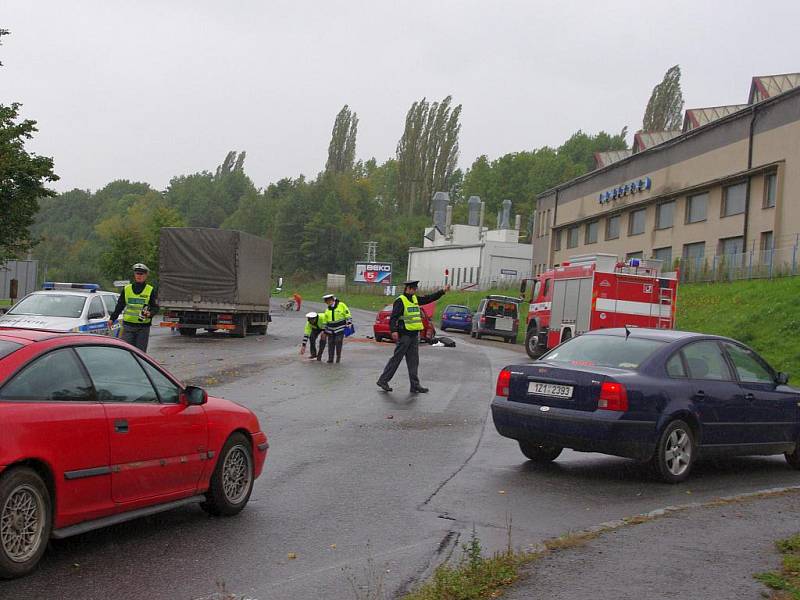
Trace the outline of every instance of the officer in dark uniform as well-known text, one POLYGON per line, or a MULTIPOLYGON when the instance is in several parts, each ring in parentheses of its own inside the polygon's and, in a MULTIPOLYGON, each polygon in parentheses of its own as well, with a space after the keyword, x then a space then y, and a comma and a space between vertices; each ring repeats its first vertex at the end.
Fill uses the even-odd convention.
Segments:
POLYGON ((427 393, 429 390, 421 385, 418 376, 419 354, 419 334, 424 328, 420 306, 436 301, 449 291, 449 285, 443 289, 427 296, 417 297, 416 292, 420 281, 406 281, 404 285, 404 293, 395 300, 390 320, 390 329, 392 338, 396 343, 394 352, 377 382, 378 387, 387 392, 393 391, 389 383, 405 356, 409 376, 411 393, 427 393))

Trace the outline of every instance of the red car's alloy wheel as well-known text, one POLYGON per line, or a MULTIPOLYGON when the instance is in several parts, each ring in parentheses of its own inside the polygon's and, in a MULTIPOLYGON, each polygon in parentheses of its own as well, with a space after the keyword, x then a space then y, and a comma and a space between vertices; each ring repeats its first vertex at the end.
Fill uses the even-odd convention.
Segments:
POLYGON ((46 507, 44 499, 38 490, 27 484, 21 484, 11 491, 2 508, 0 515, 0 539, 6 557, 15 563, 22 563, 31 559, 41 547, 44 528, 46 507))
POLYGON ((252 468, 249 450, 240 443, 231 447, 225 456, 222 471, 223 489, 226 499, 232 504, 238 504, 247 494, 250 488, 252 468))

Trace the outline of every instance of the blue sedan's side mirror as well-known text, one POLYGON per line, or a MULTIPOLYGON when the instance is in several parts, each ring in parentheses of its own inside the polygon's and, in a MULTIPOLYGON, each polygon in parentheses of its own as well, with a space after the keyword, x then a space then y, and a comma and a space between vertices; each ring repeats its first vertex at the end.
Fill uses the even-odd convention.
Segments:
POLYGON ((789 380, 789 376, 788 374, 783 372, 779 372, 776 376, 776 383, 779 385, 785 385, 787 384, 789 380))

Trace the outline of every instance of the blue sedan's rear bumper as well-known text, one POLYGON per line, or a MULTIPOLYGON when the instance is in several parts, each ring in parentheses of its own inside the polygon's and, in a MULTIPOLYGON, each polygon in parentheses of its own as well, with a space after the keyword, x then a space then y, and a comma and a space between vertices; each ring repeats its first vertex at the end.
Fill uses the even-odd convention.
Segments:
POLYGON ((470 321, 460 320, 442 319, 441 324, 441 328, 452 329, 456 329, 468 332, 470 332, 472 328, 472 322, 470 321))
POLYGON ((500 435, 514 439, 590 452, 596 452, 643 460, 649 459, 655 450, 657 434, 656 422, 622 419, 624 413, 604 410, 586 411, 549 407, 543 411, 541 405, 513 402, 504 397, 495 397, 491 405, 492 414, 495 426, 500 435))

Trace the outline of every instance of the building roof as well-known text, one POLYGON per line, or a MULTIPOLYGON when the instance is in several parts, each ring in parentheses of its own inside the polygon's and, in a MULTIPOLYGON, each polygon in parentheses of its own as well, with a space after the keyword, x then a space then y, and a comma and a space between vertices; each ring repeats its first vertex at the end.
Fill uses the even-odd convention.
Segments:
POLYGON ((681 135, 682 131, 678 130, 672 131, 639 132, 635 134, 632 152, 636 153, 668 141, 681 135))
POLYGON ((603 152, 597 152, 594 154, 595 164, 595 168, 602 168, 616 162, 628 157, 632 154, 631 150, 626 149, 624 150, 615 150, 603 152))
POLYGON ((748 103, 753 104, 800 86, 800 73, 789 73, 787 74, 765 76, 754 76, 752 80, 748 103))
POLYGON ((712 107, 689 109, 686 110, 683 126, 683 132, 687 132, 732 114, 748 107, 747 103, 738 105, 729 105, 712 107))

